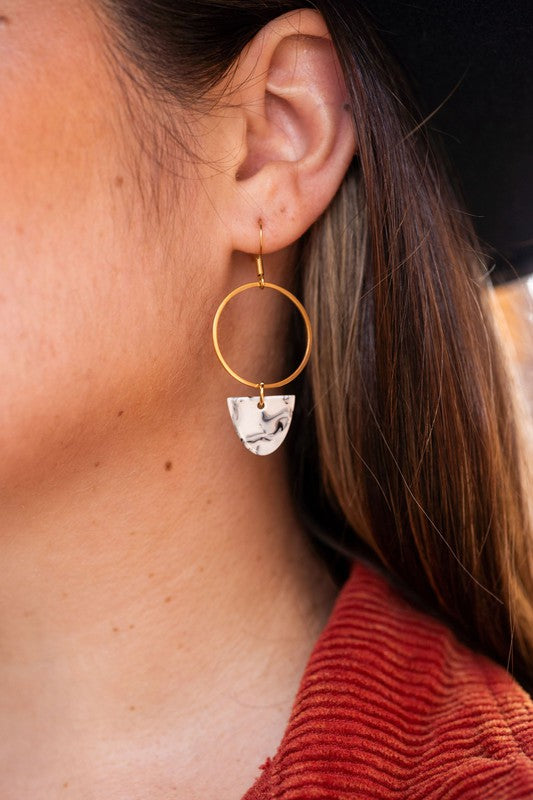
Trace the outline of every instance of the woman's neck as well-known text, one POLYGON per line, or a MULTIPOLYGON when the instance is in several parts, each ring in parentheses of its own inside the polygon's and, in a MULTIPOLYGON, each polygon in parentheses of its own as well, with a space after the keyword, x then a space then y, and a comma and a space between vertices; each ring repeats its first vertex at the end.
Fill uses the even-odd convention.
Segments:
POLYGON ((36 485, 11 485, 2 500, 0 543, 3 580, 0 584, 0 696, 5 741, 12 741, 11 764, 21 742, 35 739, 33 750, 51 763, 54 742, 64 758, 72 745, 103 754, 110 742, 137 741, 142 749, 157 738, 161 741, 178 725, 190 732, 209 707, 224 717, 224 702, 249 706, 286 694, 281 718, 287 715, 296 682, 334 599, 333 585, 311 553, 292 510, 282 453, 264 458, 254 457, 232 439, 231 423, 214 413, 207 427, 227 426, 228 436, 210 437, 206 428, 181 419, 181 434, 171 413, 158 415, 157 426, 127 421, 127 410, 120 418, 120 432, 113 437, 113 447, 97 449, 97 438, 72 450, 68 475, 49 470, 36 485))

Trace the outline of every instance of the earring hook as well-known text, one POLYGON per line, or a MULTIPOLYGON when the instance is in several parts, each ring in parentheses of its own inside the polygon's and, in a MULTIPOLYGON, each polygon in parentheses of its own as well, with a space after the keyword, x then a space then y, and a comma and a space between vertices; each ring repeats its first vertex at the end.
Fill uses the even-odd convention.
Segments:
POLYGON ((264 288, 265 283, 263 261, 262 257, 263 253, 263 233, 262 220, 259 220, 259 254, 255 256, 256 263, 257 267, 257 273, 258 283, 260 288, 264 288))

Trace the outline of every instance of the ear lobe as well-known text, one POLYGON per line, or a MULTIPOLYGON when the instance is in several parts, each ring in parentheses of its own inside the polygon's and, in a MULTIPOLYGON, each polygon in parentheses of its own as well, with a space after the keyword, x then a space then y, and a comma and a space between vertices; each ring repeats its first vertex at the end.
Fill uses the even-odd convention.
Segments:
POLYGON ((248 239, 256 245, 258 217, 262 219, 269 251, 280 249, 296 241, 327 207, 341 183, 355 150, 354 126, 347 104, 348 98, 337 57, 321 16, 316 11, 304 10, 273 20, 258 36, 262 38, 259 50, 252 45, 238 68, 247 76, 246 84, 241 83, 241 108, 245 116, 246 144, 235 173, 234 248, 250 252, 248 239), (250 214, 250 198, 254 201, 258 214, 250 214))

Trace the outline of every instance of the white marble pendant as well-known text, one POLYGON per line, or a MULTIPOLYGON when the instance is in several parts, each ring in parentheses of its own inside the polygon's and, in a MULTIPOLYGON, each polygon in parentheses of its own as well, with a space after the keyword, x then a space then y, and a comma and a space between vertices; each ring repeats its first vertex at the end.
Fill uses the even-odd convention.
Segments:
POLYGON ((227 398, 228 407, 232 421, 238 436, 248 450, 257 455, 267 455, 275 451, 284 440, 288 431, 292 418, 295 400, 295 395, 285 395, 283 396, 265 396, 263 409, 258 408, 259 397, 233 397, 227 398))

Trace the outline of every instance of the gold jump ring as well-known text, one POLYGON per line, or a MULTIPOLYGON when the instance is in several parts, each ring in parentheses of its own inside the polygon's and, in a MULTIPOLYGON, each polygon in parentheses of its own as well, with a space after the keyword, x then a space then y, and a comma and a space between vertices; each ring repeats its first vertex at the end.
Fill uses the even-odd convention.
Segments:
POLYGON ((218 326, 221 314, 225 307, 235 296, 249 289, 261 289, 268 288, 279 292, 288 298, 296 307, 304 320, 307 339, 305 352, 302 360, 297 368, 286 378, 276 382, 263 384, 263 389, 270 389, 282 387, 292 381, 302 372, 310 357, 312 342, 312 330, 309 317, 302 303, 288 290, 276 284, 266 282, 262 281, 243 284, 232 291, 222 300, 216 312, 213 322, 213 341, 216 354, 225 370, 235 379, 243 384, 256 389, 260 388, 262 381, 250 381, 240 376, 228 365, 221 352, 218 339, 218 326))

